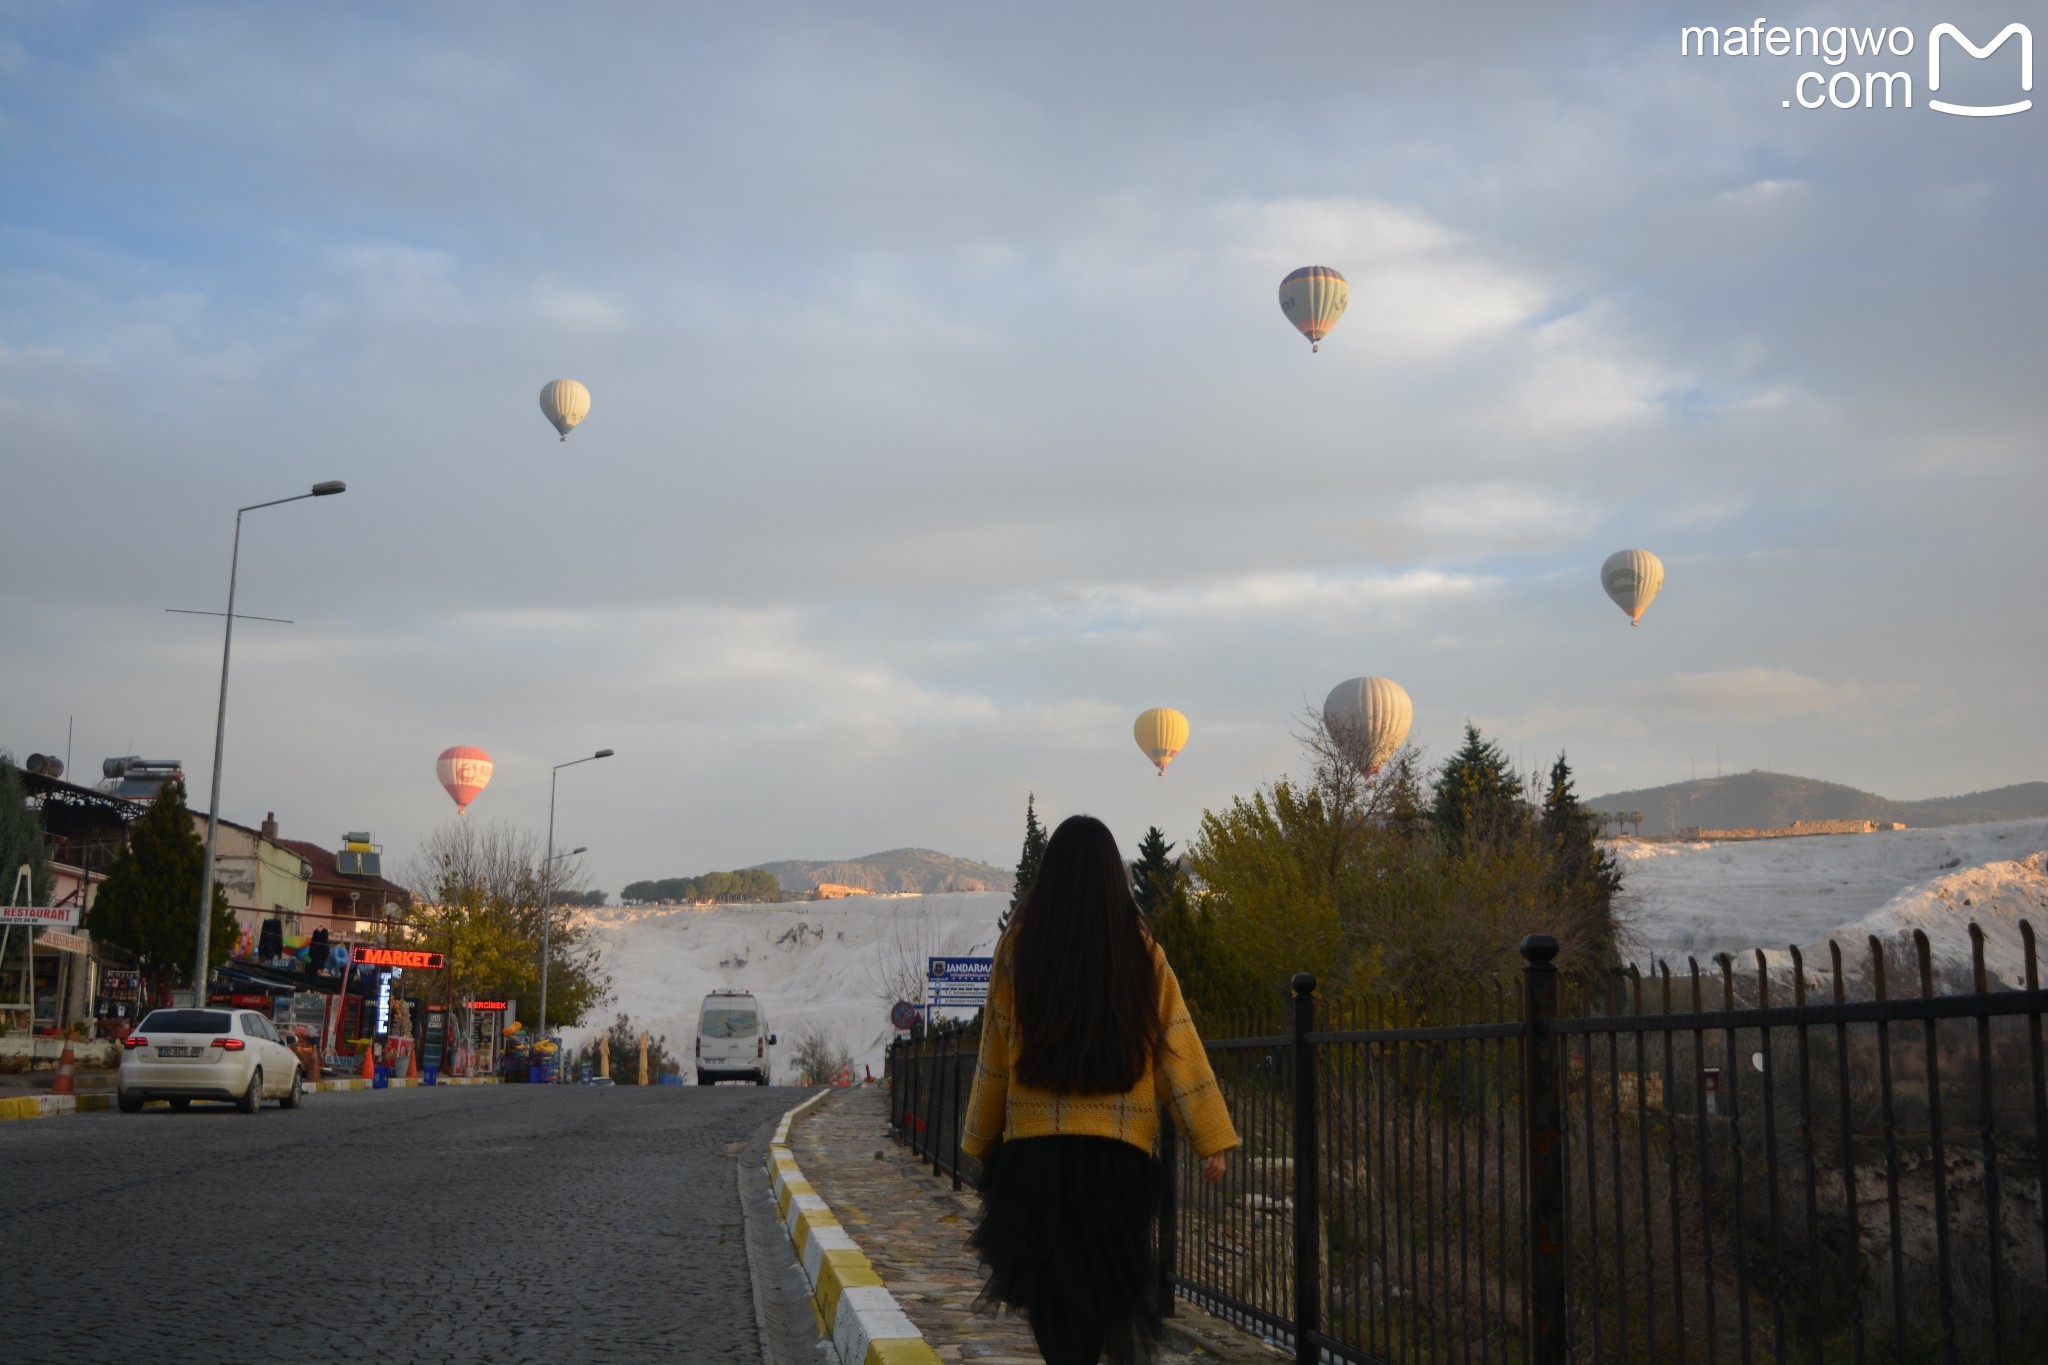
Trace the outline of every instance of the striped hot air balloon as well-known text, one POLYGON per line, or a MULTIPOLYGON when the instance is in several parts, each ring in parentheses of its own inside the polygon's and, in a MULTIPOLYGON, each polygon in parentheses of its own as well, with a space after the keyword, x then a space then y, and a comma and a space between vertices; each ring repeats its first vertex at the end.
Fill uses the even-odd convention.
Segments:
POLYGON ((1348 304, 1348 284, 1343 275, 1333 268, 1322 266, 1306 266, 1295 270, 1284 278, 1279 289, 1279 302, 1284 314, 1312 344, 1312 351, 1319 350, 1319 342, 1337 324, 1348 304))
POLYGON ((1402 746, 1413 723, 1412 699, 1400 685, 1388 679, 1368 676, 1345 680, 1327 695, 1323 710, 1325 723, 1339 746, 1371 776, 1402 746))
POLYGON ((592 402, 588 389, 576 380, 564 378, 551 381, 542 388, 539 398, 541 409, 565 442, 569 431, 587 417, 592 402))
POLYGON ((1151 708, 1142 713, 1134 723, 1134 736, 1138 745, 1163 775, 1167 766, 1186 745, 1189 735, 1189 724, 1185 715, 1171 708, 1151 708))
POLYGON ((493 770, 492 760, 486 752, 478 748, 466 746, 454 746, 441 753, 437 762, 437 774, 441 783, 458 806, 458 814, 465 813, 467 806, 489 783, 493 770))
POLYGON ((1663 564, 1655 554, 1641 549, 1628 549, 1611 554, 1602 565, 1601 581, 1606 593, 1629 616, 1632 627, 1637 625, 1642 615, 1661 590, 1664 579, 1663 564))

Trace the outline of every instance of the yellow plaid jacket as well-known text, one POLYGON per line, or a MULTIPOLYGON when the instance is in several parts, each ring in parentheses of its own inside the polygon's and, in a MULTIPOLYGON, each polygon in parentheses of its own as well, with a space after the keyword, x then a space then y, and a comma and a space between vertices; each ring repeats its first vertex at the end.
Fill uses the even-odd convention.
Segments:
POLYGON ((1037 1089, 1012 1081, 1022 1044, 1014 1013, 1014 977, 1008 939, 998 946, 984 1014, 979 1056, 961 1142, 965 1152, 980 1158, 998 1141, 1057 1135, 1096 1136, 1126 1141, 1149 1153, 1154 1147, 1159 1106, 1168 1108, 1178 1129, 1199 1155, 1205 1158, 1237 1146, 1239 1140, 1174 974, 1156 942, 1152 948, 1158 976, 1164 1039, 1157 1065, 1149 1065, 1133 1089, 1121 1094, 1066 1094, 1037 1089))

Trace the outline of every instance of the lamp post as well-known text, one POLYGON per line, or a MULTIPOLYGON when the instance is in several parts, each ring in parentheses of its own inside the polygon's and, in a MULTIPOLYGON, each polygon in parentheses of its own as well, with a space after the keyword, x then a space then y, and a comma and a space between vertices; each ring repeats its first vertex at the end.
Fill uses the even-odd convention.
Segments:
POLYGON ((195 965, 192 986, 195 1006, 205 1006, 209 972, 211 899, 213 892, 215 867, 214 863, 221 788, 225 719, 239 550, 239 535, 242 516, 248 511, 309 498, 330 496, 346 492, 346 485, 338 479, 317 483, 306 493, 237 508, 224 632, 222 673, 218 699, 216 733, 198 919, 195 965))
POLYGON ((559 772, 562 768, 613 756, 615 751, 606 747, 587 757, 555 765, 551 772, 550 803, 546 857, 544 861, 544 878, 542 916, 543 931, 539 1010, 536 1039, 546 1037, 550 929, 552 917, 552 863, 555 859, 552 842, 554 823, 556 784, 559 772))

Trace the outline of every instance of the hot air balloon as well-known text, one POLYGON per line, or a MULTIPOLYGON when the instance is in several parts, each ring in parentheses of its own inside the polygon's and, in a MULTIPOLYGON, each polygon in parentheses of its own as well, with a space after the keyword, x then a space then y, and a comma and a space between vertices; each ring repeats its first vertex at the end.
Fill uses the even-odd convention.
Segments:
POLYGON ((1343 681, 1326 696, 1323 712, 1326 725, 1345 753, 1361 763, 1368 775, 1374 774, 1404 743, 1414 718, 1411 698, 1399 684, 1381 677, 1359 677, 1343 681))
POLYGON ((493 764, 489 755, 481 749, 467 746, 454 746, 441 753, 437 762, 437 774, 441 783, 458 806, 458 814, 466 813, 466 808, 487 785, 492 776, 493 764))
POLYGON ((1662 589, 1664 574, 1661 560, 1651 552, 1637 549, 1617 551, 1607 558, 1601 569, 1601 582, 1607 594, 1629 616, 1632 627, 1638 624, 1641 616, 1662 589))
POLYGON ((1312 342, 1312 351, 1319 350, 1319 341, 1337 324, 1348 304, 1348 284, 1344 276, 1333 268, 1322 266, 1306 266, 1293 271, 1284 278, 1279 288, 1279 302, 1284 314, 1312 342))
POLYGON ((1189 722, 1183 713, 1170 708, 1151 708, 1142 713, 1134 723, 1134 734, 1137 744, 1157 767, 1162 778, 1168 765, 1186 745, 1189 735, 1189 722))
POLYGON ((578 381, 564 378, 552 381, 542 387, 539 398, 541 410, 565 440, 569 431, 587 417, 591 404, 591 397, 586 387, 578 381))

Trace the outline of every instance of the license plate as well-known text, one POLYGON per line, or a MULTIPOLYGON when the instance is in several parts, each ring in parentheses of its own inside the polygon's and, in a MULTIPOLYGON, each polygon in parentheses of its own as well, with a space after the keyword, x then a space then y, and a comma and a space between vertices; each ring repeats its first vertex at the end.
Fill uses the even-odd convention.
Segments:
POLYGON ((198 1057, 201 1053, 201 1049, 195 1046, 162 1046, 157 1049, 157 1055, 161 1058, 170 1058, 174 1057, 187 1058, 198 1057))

